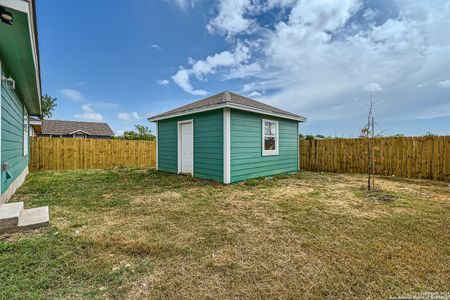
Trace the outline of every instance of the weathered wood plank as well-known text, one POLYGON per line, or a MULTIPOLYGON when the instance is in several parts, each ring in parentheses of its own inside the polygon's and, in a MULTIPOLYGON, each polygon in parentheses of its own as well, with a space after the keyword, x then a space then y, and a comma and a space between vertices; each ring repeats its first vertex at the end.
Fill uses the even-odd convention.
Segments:
POLYGON ((96 169, 103 169, 117 167, 147 167, 151 168, 155 167, 156 161, 156 145, 155 141, 136 141, 105 139, 83 139, 61 138, 33 137, 30 140, 30 160, 29 167, 31 172, 53 170, 96 169))
MULTIPOLYGON (((450 181, 450 136, 445 136, 441 137, 406 137, 384 138, 376 138, 374 142, 374 163, 375 173, 379 175, 396 176, 400 176, 412 178, 425 178, 450 181)), ((300 143, 300 164, 304 170, 315 171, 324 171, 342 173, 367 173, 368 164, 367 151, 367 140, 359 138, 355 139, 344 139, 316 140, 310 141, 302 140, 300 143)))

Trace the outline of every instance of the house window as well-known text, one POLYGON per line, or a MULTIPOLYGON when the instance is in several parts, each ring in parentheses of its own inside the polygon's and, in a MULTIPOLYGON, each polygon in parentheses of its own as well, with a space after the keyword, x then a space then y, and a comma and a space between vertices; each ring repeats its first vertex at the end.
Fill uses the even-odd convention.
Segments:
POLYGON ((269 120, 263 119, 262 122, 262 156, 275 155, 279 155, 279 126, 278 121, 269 120))
POLYGON ((29 132, 28 127, 29 129, 28 118, 28 114, 24 106, 23 117, 23 156, 24 156, 28 155, 28 151, 29 145, 28 146, 29 136, 29 132))

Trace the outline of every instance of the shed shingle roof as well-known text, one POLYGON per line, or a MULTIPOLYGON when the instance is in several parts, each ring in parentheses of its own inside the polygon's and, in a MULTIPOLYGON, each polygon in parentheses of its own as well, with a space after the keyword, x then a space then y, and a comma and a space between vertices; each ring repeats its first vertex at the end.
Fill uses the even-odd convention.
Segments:
POLYGON ((240 95, 232 92, 225 91, 225 92, 220 93, 183 106, 174 109, 160 114, 153 117, 149 118, 150 121, 162 118, 166 118, 175 115, 180 115, 189 113, 194 110, 217 106, 223 104, 227 104, 241 106, 253 109, 264 112, 277 114, 283 117, 293 118, 303 120, 307 120, 300 116, 284 110, 263 103, 240 95))
POLYGON ((102 136, 111 136, 115 135, 107 123, 87 122, 70 121, 54 120, 42 120, 42 134, 63 135, 67 135, 73 133, 77 131, 82 131, 87 133, 91 135, 102 136))

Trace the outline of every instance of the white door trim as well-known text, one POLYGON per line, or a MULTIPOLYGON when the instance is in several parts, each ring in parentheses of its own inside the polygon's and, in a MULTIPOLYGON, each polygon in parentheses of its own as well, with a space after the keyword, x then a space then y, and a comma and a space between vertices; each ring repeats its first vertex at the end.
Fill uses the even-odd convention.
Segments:
POLYGON ((224 139, 223 142, 224 150, 223 148, 224 156, 224 168, 223 181, 225 184, 229 184, 231 180, 231 133, 230 135, 231 129, 230 125, 231 123, 231 112, 229 108, 224 108, 223 111, 223 135, 224 139))
POLYGON ((178 165, 178 174, 182 173, 182 163, 181 165, 182 157, 182 146, 181 142, 182 138, 181 125, 191 123, 192 125, 192 136, 191 134, 192 140, 192 148, 193 146, 192 156, 191 161, 192 159, 192 170, 191 175, 194 176, 194 122, 193 119, 179 121, 177 121, 177 139, 178 159, 177 163, 178 165))

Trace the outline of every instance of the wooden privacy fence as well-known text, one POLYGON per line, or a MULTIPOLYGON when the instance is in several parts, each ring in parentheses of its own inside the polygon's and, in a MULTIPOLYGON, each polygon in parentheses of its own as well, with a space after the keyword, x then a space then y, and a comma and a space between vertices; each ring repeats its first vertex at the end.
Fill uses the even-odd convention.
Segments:
POLYGON ((104 169, 118 167, 155 167, 156 161, 156 145, 155 141, 126 140, 102 139, 62 138, 32 137, 30 148, 30 161, 29 166, 31 171, 62 170, 87 169, 104 169))
MULTIPOLYGON (((450 181, 450 136, 439 136, 437 137, 406 137, 384 138, 375 138, 373 148, 375 174, 392 176, 390 175, 412 178, 425 178, 429 179, 450 181)), ((300 167, 306 170, 345 173, 367 173, 368 166, 367 143, 366 139, 333 139, 329 140, 300 140, 300 167)))

